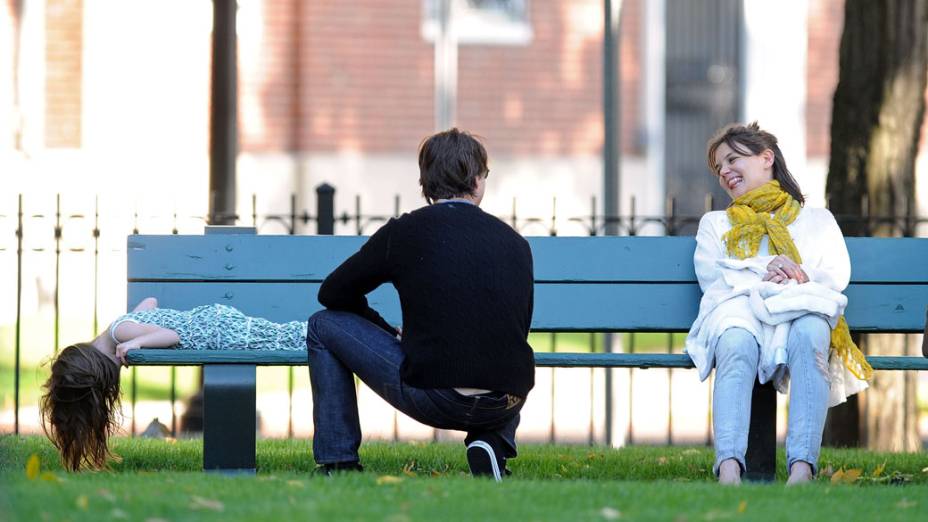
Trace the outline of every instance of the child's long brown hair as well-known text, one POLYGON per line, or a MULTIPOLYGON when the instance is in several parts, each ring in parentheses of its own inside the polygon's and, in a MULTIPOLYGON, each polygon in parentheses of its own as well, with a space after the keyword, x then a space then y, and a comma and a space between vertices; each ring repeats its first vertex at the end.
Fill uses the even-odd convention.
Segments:
POLYGON ((119 365, 90 344, 80 343, 68 347, 61 351, 52 363, 50 376, 44 386, 46 391, 40 402, 41 418, 44 431, 61 455, 63 466, 70 471, 78 471, 85 468, 97 469, 106 468, 108 458, 114 457, 108 447, 108 437, 116 432, 119 427, 120 401, 119 365))

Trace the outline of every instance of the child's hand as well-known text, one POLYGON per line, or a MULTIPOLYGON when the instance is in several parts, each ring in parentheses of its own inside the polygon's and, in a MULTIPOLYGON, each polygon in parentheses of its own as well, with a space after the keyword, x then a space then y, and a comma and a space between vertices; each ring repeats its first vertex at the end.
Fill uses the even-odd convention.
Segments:
POLYGON ((141 348, 139 342, 133 339, 116 345, 115 354, 117 360, 120 365, 128 367, 128 362, 126 358, 126 354, 129 350, 141 348))

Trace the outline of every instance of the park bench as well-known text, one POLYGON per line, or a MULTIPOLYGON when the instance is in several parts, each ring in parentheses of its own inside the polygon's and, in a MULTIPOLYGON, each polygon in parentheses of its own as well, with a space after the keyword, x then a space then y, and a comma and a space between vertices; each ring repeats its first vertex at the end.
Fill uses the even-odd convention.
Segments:
MULTIPOLYGON (((235 306, 246 314, 276 321, 305 320, 320 307, 315 296, 324 277, 361 246, 367 238, 352 236, 270 236, 218 228, 201 235, 133 235, 128 238, 128 302, 130 307, 148 295, 158 298, 160 306, 181 309, 214 302, 235 306)), ((533 237, 529 239, 534 254, 535 302, 532 330, 543 332, 686 332, 697 314, 700 296, 692 261, 695 244, 694 237, 533 237)), ((204 470, 255 471, 255 366, 307 365, 305 352, 211 351, 148 349, 129 352, 129 362, 134 365, 203 365, 204 408, 203 461, 204 470)), ((859 332, 921 333, 928 299, 928 239, 900 238, 847 238, 853 268, 846 316, 852 330, 859 332)), ((775 431, 776 397, 772 386, 755 386, 747 463, 748 479, 772 480, 775 469, 775 431)), ((536 366, 559 367, 693 368, 686 354, 586 353, 537 353, 536 366)), ((392 285, 383 285, 369 295, 369 302, 392 324, 402 323, 398 299, 392 285)), ((917 357, 869 357, 876 370, 927 370, 928 359, 917 357)))

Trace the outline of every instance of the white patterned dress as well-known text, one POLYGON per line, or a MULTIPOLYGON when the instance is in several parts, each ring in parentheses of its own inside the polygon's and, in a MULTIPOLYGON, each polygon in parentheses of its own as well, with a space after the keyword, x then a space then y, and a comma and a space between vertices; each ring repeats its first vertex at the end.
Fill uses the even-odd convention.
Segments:
POLYGON ((126 313, 111 324, 110 335, 119 344, 115 336, 116 328, 122 323, 128 321, 143 324, 151 324, 174 330, 180 337, 177 349, 205 350, 283 350, 294 351, 306 349, 307 322, 293 321, 286 323, 276 323, 260 318, 246 316, 235 308, 220 304, 202 305, 186 311, 162 308, 126 313))

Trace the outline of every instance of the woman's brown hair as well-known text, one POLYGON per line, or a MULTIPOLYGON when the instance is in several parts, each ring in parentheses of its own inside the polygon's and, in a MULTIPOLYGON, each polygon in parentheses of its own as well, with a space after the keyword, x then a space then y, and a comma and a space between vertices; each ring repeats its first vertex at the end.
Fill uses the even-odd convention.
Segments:
POLYGON ((751 156, 759 154, 768 149, 774 153, 773 174, 773 179, 778 181, 781 188, 802 205, 805 201, 798 184, 786 166, 786 162, 783 154, 778 146, 778 140, 773 134, 760 129, 756 121, 747 125, 737 124, 731 124, 720 129, 708 143, 707 150, 707 161, 709 169, 713 174, 718 175, 718 171, 715 163, 715 153, 719 146, 723 143, 739 154, 751 156))
POLYGON ((46 391, 40 402, 42 424, 44 431, 61 455, 63 466, 70 471, 78 471, 85 468, 98 469, 106 468, 108 458, 115 458, 108 448, 108 437, 119 429, 120 396, 119 365, 90 344, 80 343, 64 348, 53 361, 51 367, 51 374, 44 386, 46 391))

